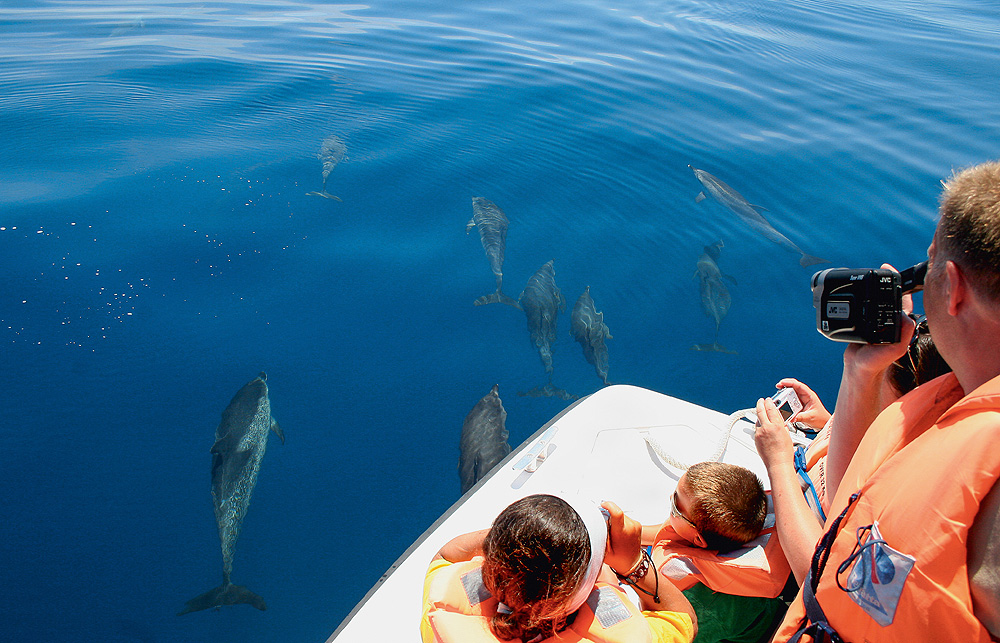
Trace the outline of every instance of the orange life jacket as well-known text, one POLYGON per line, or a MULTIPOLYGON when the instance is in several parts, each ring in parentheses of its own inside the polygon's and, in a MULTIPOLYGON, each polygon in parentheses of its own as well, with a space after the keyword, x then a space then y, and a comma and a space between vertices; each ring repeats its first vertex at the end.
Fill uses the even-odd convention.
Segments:
MULTIPOLYGON (((484 586, 481 573, 482 557, 477 557, 470 561, 452 564, 436 573, 427 592, 427 599, 431 606, 427 617, 436 643, 496 643, 500 640, 489 630, 488 619, 497 613, 499 603, 484 586)), ((652 632, 638 608, 628 599, 619 587, 598 582, 593 591, 568 627, 550 640, 565 643, 589 641, 596 643, 652 643, 652 632)))
POLYGON ((721 554, 716 551, 692 546, 679 537, 667 520, 658 532, 653 550, 653 557, 658 569, 680 589, 685 590, 700 582, 717 592, 735 595, 773 598, 780 594, 790 576, 790 568, 782 551, 775 526, 773 503, 768 492, 768 512, 764 529, 756 539, 729 553, 721 554))
POLYGON ((869 428, 854 455, 830 509, 832 525, 818 547, 810 573, 773 641, 820 640, 819 631, 834 632, 842 641, 907 643, 923 640, 943 640, 979 643, 991 641, 987 630, 974 616, 967 567, 968 532, 982 501, 1000 477, 1000 377, 994 378, 965 397, 953 373, 921 386, 888 407, 869 428))

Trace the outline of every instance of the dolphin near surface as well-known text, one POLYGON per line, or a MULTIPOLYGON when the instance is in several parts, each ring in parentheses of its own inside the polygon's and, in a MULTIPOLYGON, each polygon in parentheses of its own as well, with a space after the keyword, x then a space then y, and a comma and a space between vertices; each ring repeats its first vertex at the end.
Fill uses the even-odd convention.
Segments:
POLYGON ((605 385, 609 385, 608 378, 609 355, 605 339, 612 338, 609 329, 603 320, 603 312, 596 311, 595 305, 590 293, 590 287, 587 286, 576 302, 571 313, 571 335, 580 343, 587 362, 594 366, 597 373, 605 385))
POLYGON ((489 393, 479 400, 466 417, 463 424, 460 441, 460 453, 458 471, 463 495, 510 453, 511 449, 507 441, 509 434, 505 427, 506 412, 498 395, 498 385, 495 384, 489 393))
POLYGON ((524 290, 518 300, 526 315, 528 328, 533 345, 537 350, 549 380, 546 386, 533 389, 525 393, 519 392, 519 395, 533 397, 560 397, 564 399, 574 399, 565 391, 552 386, 553 363, 552 356, 553 344, 556 339, 556 328, 558 312, 565 311, 565 300, 554 279, 555 273, 551 259, 530 277, 524 290))
POLYGON ((502 293, 503 268, 508 220, 504 212, 492 202, 482 197, 472 197, 473 216, 466 225, 466 235, 474 227, 478 227, 481 242, 490 264, 491 269, 495 276, 497 288, 495 293, 482 296, 475 300, 474 305, 483 305, 493 303, 502 303, 520 309, 520 305, 512 298, 502 293))
MULTIPOLYGON (((821 263, 828 263, 827 260, 806 254, 794 243, 773 227, 745 198, 724 182, 707 172, 688 165, 708 192, 727 208, 738 216, 755 230, 768 239, 795 251, 801 255, 799 263, 804 267, 821 263)), ((706 198, 704 192, 699 192, 695 201, 700 202, 706 198)))
POLYGON ((188 601, 179 615, 224 605, 249 604, 263 611, 267 607, 262 598, 245 587, 232 584, 231 577, 234 551, 258 476, 260 465, 266 449, 269 432, 273 431, 284 442, 284 435, 271 413, 265 372, 240 389, 223 412, 221 421, 216 430, 215 442, 210 451, 212 455, 211 478, 211 492, 221 544, 223 563, 223 584, 188 601))
MULTIPOLYGON (((702 309, 707 316, 715 321, 715 339, 712 344, 696 344, 690 348, 694 350, 737 354, 718 343, 718 334, 721 321, 727 314, 731 305, 731 296, 723 281, 724 276, 718 266, 717 262, 721 254, 721 249, 724 245, 721 239, 715 243, 704 247, 702 255, 699 257, 693 278, 698 279, 702 309)), ((725 277, 736 283, 733 277, 725 274, 725 277)))
POLYGON ((332 194, 328 193, 326 187, 329 176, 333 170, 345 156, 347 149, 345 144, 339 137, 332 135, 323 140, 319 151, 316 156, 322 162, 322 179, 323 179, 321 191, 312 191, 307 193, 307 196, 317 196, 342 202, 342 199, 332 194))

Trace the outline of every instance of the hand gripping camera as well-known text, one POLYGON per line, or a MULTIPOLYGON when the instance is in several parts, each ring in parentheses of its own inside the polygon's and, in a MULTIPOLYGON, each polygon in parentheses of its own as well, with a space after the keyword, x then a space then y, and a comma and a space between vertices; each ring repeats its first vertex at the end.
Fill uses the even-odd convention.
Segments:
POLYGON ((879 344, 899 343, 901 334, 902 310, 901 300, 903 294, 922 290, 928 262, 924 261, 900 272, 888 269, 857 269, 837 268, 825 269, 814 274, 812 278, 813 304, 817 312, 817 330, 826 337, 835 341, 856 343, 879 344))

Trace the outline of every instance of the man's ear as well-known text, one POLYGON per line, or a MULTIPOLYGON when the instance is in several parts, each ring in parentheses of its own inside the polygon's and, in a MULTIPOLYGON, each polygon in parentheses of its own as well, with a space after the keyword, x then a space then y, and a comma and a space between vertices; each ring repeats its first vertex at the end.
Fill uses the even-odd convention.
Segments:
POLYGON ((968 296, 968 289, 969 285, 966 277, 959 266, 954 261, 946 261, 947 290, 947 301, 948 313, 955 317, 968 296))
POLYGON ((696 532, 696 534, 693 540, 693 544, 694 544, 698 547, 703 548, 707 548, 707 544, 704 538, 700 532, 696 532))

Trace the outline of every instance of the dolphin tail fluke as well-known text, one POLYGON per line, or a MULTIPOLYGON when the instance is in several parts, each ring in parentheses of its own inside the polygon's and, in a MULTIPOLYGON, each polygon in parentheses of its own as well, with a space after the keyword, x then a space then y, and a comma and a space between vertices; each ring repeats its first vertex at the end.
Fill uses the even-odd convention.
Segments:
POLYGON ((695 198, 696 203, 699 203, 707 198, 703 190, 702 192, 701 190, 695 198))
POLYGON ((717 352, 736 355, 738 353, 725 347, 717 342, 713 342, 712 344, 694 344, 691 348, 691 350, 706 352, 717 352))
POLYGON ((813 256, 803 253, 803 254, 799 262, 801 266, 806 267, 817 264, 824 263, 829 263, 828 260, 813 256))
POLYGON ((180 615, 225 605, 248 604, 260 610, 266 610, 266 604, 261 597, 245 587, 229 583, 225 583, 186 602, 184 609, 177 614, 180 615))
POLYGON ((479 306, 494 303, 500 303, 508 305, 520 310, 522 309, 519 303, 512 298, 498 291, 498 292, 488 294, 480 297, 474 301, 474 305, 479 306))

